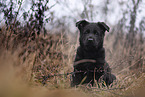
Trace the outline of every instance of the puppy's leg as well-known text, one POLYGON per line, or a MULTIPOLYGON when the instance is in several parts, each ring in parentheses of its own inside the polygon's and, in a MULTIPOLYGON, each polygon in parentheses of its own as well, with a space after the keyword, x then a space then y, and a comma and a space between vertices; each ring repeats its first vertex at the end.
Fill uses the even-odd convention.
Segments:
POLYGON ((103 79, 106 83, 107 87, 108 86, 112 83, 113 83, 114 80, 116 80, 116 76, 112 74, 111 73, 111 68, 110 68, 108 63, 106 63, 104 75, 103 79))
POLYGON ((108 87, 112 82, 113 84, 114 79, 115 81, 116 79, 115 75, 114 75, 110 73, 111 74, 105 74, 103 78, 103 79, 105 82, 107 86, 108 87))
POLYGON ((81 73, 76 73, 72 75, 71 87, 73 87, 80 84, 83 79, 84 75, 84 73, 80 72, 81 73))
POLYGON ((93 86, 94 82, 94 72, 87 72, 86 78, 83 84, 87 83, 91 86, 93 86))

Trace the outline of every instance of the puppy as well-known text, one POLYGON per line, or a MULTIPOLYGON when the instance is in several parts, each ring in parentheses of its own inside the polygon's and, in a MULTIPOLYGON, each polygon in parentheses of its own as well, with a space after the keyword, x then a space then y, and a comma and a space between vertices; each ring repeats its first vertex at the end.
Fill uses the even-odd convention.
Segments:
POLYGON ((76 23, 76 28, 77 26, 80 32, 80 37, 79 39, 80 45, 77 50, 77 52, 74 63, 74 74, 72 75, 72 79, 71 86, 75 86, 81 84, 90 83, 93 87, 94 80, 98 80, 97 81, 102 77, 102 78, 106 83, 107 87, 108 86, 116 79, 115 75, 111 74, 111 70, 108 64, 105 60, 105 49, 103 48, 103 44, 105 33, 105 31, 108 31, 109 33, 109 27, 103 22, 91 23, 85 20, 81 20, 76 23))

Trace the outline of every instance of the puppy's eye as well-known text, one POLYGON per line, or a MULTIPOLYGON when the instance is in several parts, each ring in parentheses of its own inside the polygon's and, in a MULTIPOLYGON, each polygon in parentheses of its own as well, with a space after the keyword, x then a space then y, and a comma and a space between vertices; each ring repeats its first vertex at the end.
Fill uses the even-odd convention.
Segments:
POLYGON ((94 34, 97 35, 98 35, 97 31, 95 30, 94 29, 94 34))
POLYGON ((83 33, 86 34, 90 33, 90 31, 88 30, 83 33))

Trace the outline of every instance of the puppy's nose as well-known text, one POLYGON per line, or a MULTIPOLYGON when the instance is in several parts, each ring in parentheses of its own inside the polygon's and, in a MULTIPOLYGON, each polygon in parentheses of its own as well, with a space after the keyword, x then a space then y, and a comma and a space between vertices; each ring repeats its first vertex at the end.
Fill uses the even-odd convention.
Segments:
POLYGON ((93 41, 93 38, 88 38, 89 41, 93 41))
POLYGON ((90 38, 89 36, 88 41, 90 41, 90 42, 94 40, 91 36, 90 38))

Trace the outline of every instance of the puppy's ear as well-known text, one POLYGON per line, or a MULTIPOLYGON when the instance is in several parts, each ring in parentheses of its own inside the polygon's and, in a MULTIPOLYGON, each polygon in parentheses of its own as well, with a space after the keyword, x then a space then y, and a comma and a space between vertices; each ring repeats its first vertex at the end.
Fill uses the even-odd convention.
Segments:
POLYGON ((88 24, 90 23, 85 20, 81 20, 81 21, 76 22, 76 28, 77 26, 81 33, 82 28, 83 28, 88 24))
POLYGON ((105 32, 107 29, 108 33, 110 28, 103 22, 98 22, 98 24, 105 32))

